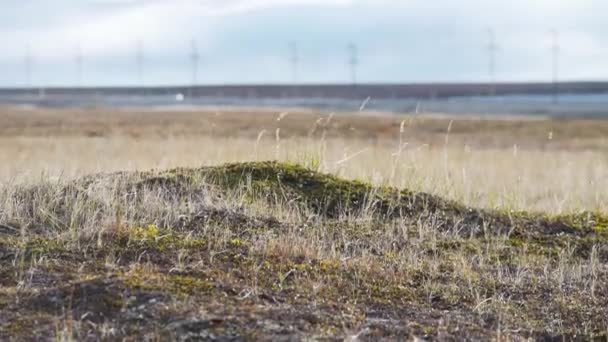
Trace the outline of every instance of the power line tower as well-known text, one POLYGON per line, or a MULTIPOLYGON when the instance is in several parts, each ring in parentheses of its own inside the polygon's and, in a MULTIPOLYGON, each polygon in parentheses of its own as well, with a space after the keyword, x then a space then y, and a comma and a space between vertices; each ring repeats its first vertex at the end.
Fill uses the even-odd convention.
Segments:
POLYGON ((31 50, 29 45, 27 45, 25 49, 24 60, 24 82, 25 88, 29 88, 28 89, 32 87, 32 72, 33 58, 31 50))
POLYGON ((347 47, 349 57, 348 60, 348 66, 350 67, 350 71, 351 83, 353 86, 357 85, 357 74, 359 63, 359 54, 357 45, 354 43, 350 43, 347 47))
POLYGON ((198 77, 200 57, 197 41, 193 39, 191 41, 191 51, 190 55, 191 65, 191 84, 189 88, 188 93, 189 98, 192 98, 194 94, 194 89, 198 84, 198 77))
POLYGON ((290 61, 292 72, 292 82, 295 86, 299 81, 298 76, 299 69, 300 57, 298 44, 295 40, 289 44, 290 50, 290 61))
POLYGON ((487 28, 488 42, 487 48, 488 56, 488 65, 489 87, 489 95, 494 96, 496 93, 496 54, 498 47, 496 42, 496 38, 495 31, 491 28, 487 28))
POLYGON ((198 46, 196 40, 193 39, 191 42, 191 56, 190 54, 191 62, 191 78, 192 86, 196 86, 198 83, 198 72, 200 59, 200 55, 198 50, 198 46))
POLYGON ((137 78, 138 86, 143 87, 144 87, 144 65, 145 59, 143 42, 139 39, 136 44, 136 56, 137 78))
POLYGON ((559 100, 559 61, 561 49, 560 44, 559 32, 554 29, 551 31, 552 41, 551 51, 552 55, 552 75, 553 97, 553 102, 558 104, 559 100))
POLYGON ((75 60, 76 66, 76 80, 78 88, 83 86, 83 67, 84 57, 82 52, 82 48, 80 43, 79 42, 76 48, 75 60))

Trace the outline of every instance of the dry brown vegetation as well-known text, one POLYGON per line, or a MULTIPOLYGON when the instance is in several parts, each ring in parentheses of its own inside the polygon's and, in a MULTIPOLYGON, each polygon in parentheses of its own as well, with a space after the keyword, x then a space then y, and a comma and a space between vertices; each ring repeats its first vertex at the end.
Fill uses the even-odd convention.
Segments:
POLYGON ((86 111, 52 110, 25 111, 5 109, 0 111, 0 181, 7 182, 31 181, 45 176, 71 178, 91 173, 188 167, 257 160, 287 160, 307 165, 312 163, 319 170, 351 179, 360 179, 378 185, 387 185, 427 192, 457 200, 473 206, 542 211, 556 213, 595 210, 608 211, 608 139, 608 122, 584 120, 526 120, 514 118, 498 119, 458 119, 405 115, 401 116, 315 113, 311 112, 289 113, 253 111, 161 112, 138 112, 95 109, 86 111))
POLYGON ((403 116, 223 111, 198 113, 122 112, 97 109, 84 111, 23 111, 7 109, 0 111, 0 329, 0 339, 217 339, 222 340, 377 339, 607 339, 608 330, 608 195, 602 190, 608 188, 607 122, 505 119, 495 120, 403 116), (257 162, 276 159, 291 162, 257 162))

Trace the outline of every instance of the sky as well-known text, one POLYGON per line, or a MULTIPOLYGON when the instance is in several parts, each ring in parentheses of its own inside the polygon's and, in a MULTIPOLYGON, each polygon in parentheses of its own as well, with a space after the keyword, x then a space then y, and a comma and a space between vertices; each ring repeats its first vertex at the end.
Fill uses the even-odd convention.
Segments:
POLYGON ((357 81, 375 83, 465 82, 486 82, 492 79, 505 82, 552 81, 554 64, 558 66, 558 80, 608 80, 608 26, 605 22, 608 4, 605 0, 177 0, 0 0, 0 87, 40 86, 187 85, 193 83, 206 84, 346 83, 352 81, 349 44, 357 46, 357 81), (553 63, 553 29, 557 32, 559 49, 557 64, 553 63), (199 56, 197 77, 193 77, 193 41, 199 56), (297 46, 298 62, 294 76, 293 45, 297 46), (490 53, 490 31, 494 32, 496 48, 490 53), (494 75, 490 71, 490 55, 494 55, 494 75))

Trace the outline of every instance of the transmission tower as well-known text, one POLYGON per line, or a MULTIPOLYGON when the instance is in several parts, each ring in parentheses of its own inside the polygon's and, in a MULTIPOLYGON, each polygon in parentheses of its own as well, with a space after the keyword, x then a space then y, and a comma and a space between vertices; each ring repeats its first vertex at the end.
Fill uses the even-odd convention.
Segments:
POLYGON ((75 60, 76 66, 76 80, 78 88, 83 86, 83 63, 84 59, 82 51, 81 44, 79 43, 76 48, 75 60))
POLYGON ((489 94, 492 96, 496 94, 496 52, 498 48, 496 42, 496 38, 494 29, 489 28, 487 31, 488 37, 488 43, 487 47, 488 57, 488 65, 489 87, 489 94))
POLYGON ((300 58, 298 43, 294 41, 290 43, 290 61, 292 72, 292 81, 294 85, 298 83, 299 82, 298 77, 300 58))
POLYGON ((348 65, 350 68, 351 85, 356 85, 357 83, 357 70, 359 63, 359 54, 357 45, 354 43, 350 43, 347 48, 349 57, 348 61, 348 65))
POLYGON ((188 90, 188 97, 193 99, 194 93, 194 89, 198 83, 198 73, 200 57, 197 41, 193 38, 191 41, 190 64, 191 62, 191 84, 188 90))
POLYGON ((196 86, 198 83, 198 73, 200 57, 196 40, 192 40, 191 43, 191 56, 190 54, 191 62, 191 76, 192 86, 196 86))
POLYGON ((556 103, 559 101, 559 62, 561 49, 560 44, 559 32, 555 29, 551 31, 552 41, 551 51, 552 55, 552 74, 553 96, 553 102, 556 103))
POLYGON ((145 59, 144 52, 144 48, 143 44, 141 40, 137 40, 136 51, 136 58, 137 76, 138 86, 143 87, 144 87, 144 65, 145 59))
POLYGON ((30 47, 28 44, 25 49, 24 60, 24 82, 25 88, 29 88, 28 89, 32 87, 32 71, 33 59, 30 47))

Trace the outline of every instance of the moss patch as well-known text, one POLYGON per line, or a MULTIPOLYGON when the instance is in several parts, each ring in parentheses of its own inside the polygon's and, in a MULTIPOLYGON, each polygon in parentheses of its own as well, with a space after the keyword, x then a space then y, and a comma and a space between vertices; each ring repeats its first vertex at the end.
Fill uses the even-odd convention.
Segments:
POLYGON ((473 234, 514 234, 523 237, 566 234, 580 236, 595 235, 605 239, 608 222, 608 215, 586 212, 572 215, 550 216, 539 213, 515 212, 505 212, 498 210, 484 210, 466 207, 458 203, 432 195, 387 187, 375 187, 364 182, 341 179, 332 175, 319 173, 296 164, 272 162, 256 162, 254 163, 243 163, 197 169, 175 169, 150 178, 141 182, 147 187, 165 186, 182 188, 188 185, 206 182, 216 185, 221 191, 232 192, 238 190, 257 200, 263 199, 272 204, 283 203, 293 204, 302 209, 311 210, 328 219, 336 219, 365 213, 382 219, 403 218, 418 220, 427 220, 432 218, 440 229, 457 231, 466 236, 473 234))

